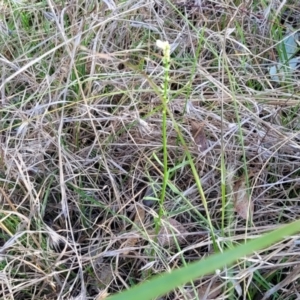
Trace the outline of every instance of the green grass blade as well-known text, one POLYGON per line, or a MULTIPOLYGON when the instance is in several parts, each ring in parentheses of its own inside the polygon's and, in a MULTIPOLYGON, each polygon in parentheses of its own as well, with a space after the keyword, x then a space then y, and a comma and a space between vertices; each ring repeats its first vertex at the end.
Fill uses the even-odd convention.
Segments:
POLYGON ((240 258, 271 245, 286 237, 296 233, 300 227, 300 220, 287 225, 283 226, 273 231, 233 249, 225 251, 224 253, 219 253, 211 256, 206 259, 191 264, 186 267, 173 271, 170 273, 165 273, 155 277, 149 281, 134 287, 129 290, 116 295, 114 295, 108 298, 110 300, 138 300, 142 299, 145 300, 149 299, 149 300, 164 294, 181 285, 187 282, 213 272, 216 270, 221 268, 228 264, 230 264, 240 258))

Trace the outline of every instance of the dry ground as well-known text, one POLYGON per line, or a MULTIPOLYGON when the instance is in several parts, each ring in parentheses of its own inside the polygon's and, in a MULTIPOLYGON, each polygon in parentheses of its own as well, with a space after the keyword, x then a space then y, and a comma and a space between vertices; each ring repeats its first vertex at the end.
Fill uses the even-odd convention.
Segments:
MULTIPOLYGON (((103 292, 112 294, 144 281, 152 275, 175 268, 231 247, 280 225, 299 218, 300 166, 299 81, 296 72, 286 72, 290 75, 279 82, 273 82, 268 70, 280 57, 280 42, 288 29, 299 29, 300 5, 287 1, 203 1, 178 2, 155 0, 98 1, 94 0, 49 1, 25 1, 2 1, 0 25, 1 106, 0 191, 1 198, 0 261, 1 299, 105 299, 103 292), (160 199, 163 180, 163 155, 161 86, 164 82, 165 69, 162 63, 162 52, 156 45, 157 40, 168 41, 171 46, 170 81, 167 87, 169 97, 167 122, 168 166, 169 179, 164 199, 160 199), (201 197, 188 161, 187 150, 191 155, 204 191, 201 197)), ((295 236, 240 261, 234 265, 175 290, 161 299, 300 299, 299 266, 300 252, 298 236, 295 236)))

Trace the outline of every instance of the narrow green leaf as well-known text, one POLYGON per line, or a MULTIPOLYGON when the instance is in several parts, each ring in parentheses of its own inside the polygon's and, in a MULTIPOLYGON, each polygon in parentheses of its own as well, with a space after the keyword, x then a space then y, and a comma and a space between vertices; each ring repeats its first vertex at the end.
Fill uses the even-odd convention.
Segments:
POLYGON ((287 225, 283 226, 273 231, 233 249, 225 251, 226 252, 216 254, 177 270, 157 276, 147 282, 141 284, 134 287, 127 291, 108 297, 108 300, 141 300, 139 299, 149 300, 164 294, 179 286, 203 276, 234 262, 240 258, 271 245, 279 241, 284 238, 296 233, 300 228, 300 220, 287 225))

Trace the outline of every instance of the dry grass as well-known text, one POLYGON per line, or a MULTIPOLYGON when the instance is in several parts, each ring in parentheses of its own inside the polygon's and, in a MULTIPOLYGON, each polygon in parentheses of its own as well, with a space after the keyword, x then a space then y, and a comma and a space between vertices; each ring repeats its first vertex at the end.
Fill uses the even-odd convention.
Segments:
MULTIPOLYGON (((48 1, 9 1, 1 4, 0 50, 1 80, 1 158, 0 165, 1 223, 0 275, 2 286, 0 299, 104 299, 107 293, 115 293, 147 279, 151 275, 175 268, 215 252, 208 221, 210 217, 220 251, 288 222, 299 218, 300 169, 299 122, 299 83, 296 73, 280 85, 271 81, 267 68, 278 58, 277 48, 281 30, 283 38, 288 13, 296 29, 300 6, 284 2, 281 6, 275 1, 255 1, 251 4, 239 4, 244 1, 199 1, 194 4, 154 0, 103 1, 48 1), (162 225, 158 224, 158 200, 163 179, 162 156, 162 103, 154 87, 163 84, 164 69, 160 50, 155 45, 157 39, 169 41, 172 47, 170 78, 169 107, 192 156, 201 180, 209 211, 207 216, 186 157, 186 150, 180 142, 171 117, 167 119, 169 183, 164 201, 162 225), (251 200, 248 223, 235 210, 236 196, 241 197, 241 188, 245 199, 251 200), (206 150, 202 151, 194 144, 195 132, 191 128, 192 121, 198 123, 206 150)), ((162 299, 203 299, 211 292, 211 299, 270 299, 299 299, 299 242, 297 235, 239 262, 233 266, 177 289, 162 299)))

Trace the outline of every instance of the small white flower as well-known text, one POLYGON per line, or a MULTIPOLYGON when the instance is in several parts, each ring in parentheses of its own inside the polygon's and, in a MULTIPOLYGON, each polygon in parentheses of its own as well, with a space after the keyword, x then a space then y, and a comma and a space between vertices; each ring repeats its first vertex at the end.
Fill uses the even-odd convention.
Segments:
POLYGON ((164 50, 168 48, 170 48, 170 46, 168 42, 166 41, 157 40, 156 42, 156 46, 161 49, 164 50))

